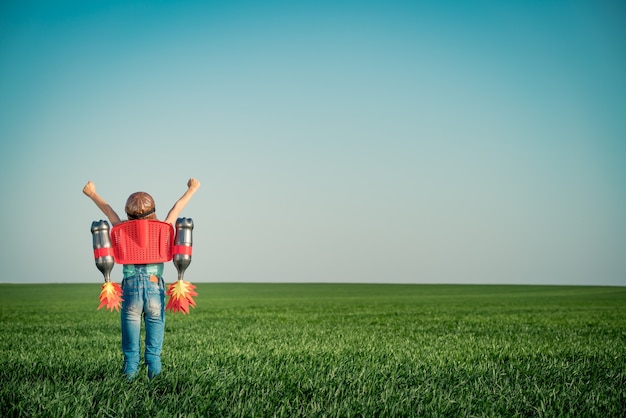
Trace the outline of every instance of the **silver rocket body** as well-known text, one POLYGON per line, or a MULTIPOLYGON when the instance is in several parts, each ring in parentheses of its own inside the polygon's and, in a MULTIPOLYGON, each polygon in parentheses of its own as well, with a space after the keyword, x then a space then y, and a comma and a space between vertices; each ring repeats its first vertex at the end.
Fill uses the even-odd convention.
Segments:
MULTIPOLYGON (((92 222, 91 229, 93 244, 93 249, 96 250, 102 248, 111 248, 110 227, 106 220, 101 220, 92 222)), ((95 263, 99 271, 103 274, 105 282, 110 282, 110 274, 115 264, 114 257, 109 255, 97 257, 95 259, 95 263)))
MULTIPOLYGON (((191 247, 193 243, 192 240, 193 220, 190 218, 178 218, 176 222, 176 227, 175 246, 186 246, 191 247)), ((174 254, 173 258, 173 262, 178 272, 178 280, 182 280, 185 272, 191 261, 191 254, 174 254)))

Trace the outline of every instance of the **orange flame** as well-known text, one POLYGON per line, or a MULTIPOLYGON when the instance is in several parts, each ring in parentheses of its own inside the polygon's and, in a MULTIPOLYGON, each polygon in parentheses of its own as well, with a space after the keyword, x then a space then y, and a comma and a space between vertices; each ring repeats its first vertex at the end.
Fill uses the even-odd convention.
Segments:
POLYGON ((166 307, 166 310, 174 312, 181 312, 185 314, 189 313, 189 307, 195 307, 195 302, 192 297, 198 295, 195 291, 196 286, 186 281, 180 279, 176 283, 169 284, 166 294, 170 297, 166 307))
POLYGON ((114 309, 119 312, 120 307, 123 300, 121 296, 122 296, 122 290, 119 284, 108 281, 102 285, 102 289, 99 297, 100 303, 98 310, 105 306, 108 309, 112 312, 114 309))

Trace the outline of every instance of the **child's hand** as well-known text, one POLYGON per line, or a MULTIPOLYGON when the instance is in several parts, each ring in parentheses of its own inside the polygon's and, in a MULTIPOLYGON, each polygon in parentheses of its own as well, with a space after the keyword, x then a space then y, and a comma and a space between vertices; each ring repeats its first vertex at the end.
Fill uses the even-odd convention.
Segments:
POLYGON ((94 183, 90 181, 84 186, 83 191, 83 193, 89 197, 91 197, 96 194, 96 188, 94 183))
POLYGON ((200 186, 200 182, 196 179, 194 178, 190 178, 187 184, 188 188, 194 190, 194 191, 198 189, 200 186))

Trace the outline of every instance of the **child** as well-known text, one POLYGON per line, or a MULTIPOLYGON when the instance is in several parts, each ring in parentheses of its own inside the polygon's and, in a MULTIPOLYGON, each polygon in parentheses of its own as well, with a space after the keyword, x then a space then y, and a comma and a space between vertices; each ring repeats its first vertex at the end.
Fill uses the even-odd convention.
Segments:
MULTIPOLYGON (((140 358, 140 340, 141 318, 143 314, 145 325, 145 350, 144 357, 150 379, 158 375, 161 371, 161 361, 160 357, 163 341, 165 317, 165 285, 162 277, 163 269, 163 263, 156 264, 132 265, 123 265, 123 279, 122 283, 123 297, 121 314, 122 348, 124 355, 123 372, 129 380, 137 375, 140 358)), ((129 220, 140 219, 156 219, 154 199, 146 192, 137 192, 130 195, 126 203, 125 210, 129 220)), ((98 195, 94 184, 90 181, 83 187, 83 193, 88 196, 107 217, 113 226, 122 221, 110 205, 98 195)), ((187 183, 188 189, 170 210, 164 222, 174 225, 179 215, 190 199, 200 186, 200 182, 192 177, 187 183)))

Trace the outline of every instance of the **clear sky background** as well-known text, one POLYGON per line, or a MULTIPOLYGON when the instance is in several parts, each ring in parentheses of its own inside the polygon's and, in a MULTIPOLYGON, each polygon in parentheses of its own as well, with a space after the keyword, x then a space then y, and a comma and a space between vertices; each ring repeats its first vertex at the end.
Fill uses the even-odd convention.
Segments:
MULTIPOLYGON (((154 195, 161 218, 185 190, 188 177, 201 179, 202 186, 182 215, 194 218, 194 258, 184 277, 193 282, 209 281, 586 284, 626 285, 626 8, 621 1, 143 1, 15 1, 0 4, 0 256, 3 282, 100 282, 103 278, 93 263, 90 224, 104 216, 81 191, 88 179, 121 215, 127 195, 140 189, 154 195)), ((175 280, 175 268, 168 264, 166 281, 175 280)), ((118 281, 122 271, 118 265, 112 273, 118 281)))

